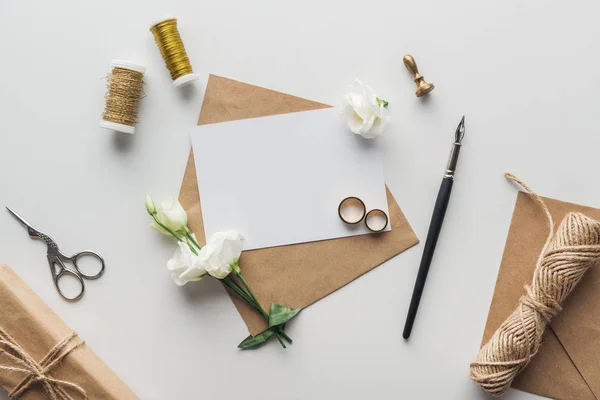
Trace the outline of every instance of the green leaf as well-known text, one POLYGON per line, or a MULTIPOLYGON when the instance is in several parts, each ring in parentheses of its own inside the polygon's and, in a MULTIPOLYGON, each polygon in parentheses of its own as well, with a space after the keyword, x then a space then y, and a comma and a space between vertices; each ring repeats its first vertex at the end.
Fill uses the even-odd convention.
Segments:
POLYGON ((272 327, 283 324, 295 317, 302 309, 300 308, 291 308, 280 304, 272 303, 270 308, 269 323, 269 327, 272 327))
POLYGON ((275 332, 273 329, 268 329, 255 336, 250 335, 241 342, 238 346, 238 348, 243 349, 254 349, 259 347, 263 345, 272 338, 275 332))

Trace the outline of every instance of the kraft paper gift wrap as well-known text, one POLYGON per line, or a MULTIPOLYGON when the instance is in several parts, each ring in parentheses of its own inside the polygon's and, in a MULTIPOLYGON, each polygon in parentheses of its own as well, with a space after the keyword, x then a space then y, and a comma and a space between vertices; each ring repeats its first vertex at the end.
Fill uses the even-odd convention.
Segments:
MULTIPOLYGON (((19 346, 38 363, 53 347, 72 332, 70 328, 6 265, 0 265, 0 327, 16 340, 19 346)), ((85 390, 88 399, 107 399, 129 400, 137 399, 136 395, 109 369, 87 345, 84 344, 71 352, 58 364, 49 371, 48 375, 53 378, 70 382, 78 385, 85 390)), ((0 386, 9 392, 23 379, 24 374, 14 372, 0 372, 0 386)), ((35 383, 19 398, 25 400, 35 400, 48 398, 40 383, 35 383)), ((0 365, 17 366, 5 354, 0 352, 0 365)), ((79 400, 82 395, 75 391, 67 390, 73 399, 79 400)))
MULTIPOLYGON (((561 400, 591 400, 600 399, 600 266, 594 266, 587 271, 584 277, 564 304, 563 309, 554 319, 547 330, 539 352, 513 382, 512 387, 532 393, 561 400)), ((488 341, 495 331, 514 309, 520 297, 524 292, 523 286, 531 283, 537 260, 547 238, 548 230, 545 218, 539 207, 527 193, 519 192, 514 211, 483 338, 482 345, 488 341)), ((600 210, 547 198, 543 198, 547 205, 557 226, 567 213, 573 211, 580 212, 592 218, 600 220, 600 210)))
MULTIPOLYGON (((366 235, 247 251, 243 252, 240 261, 246 279, 264 308, 268 310, 270 303, 274 302, 293 307, 306 307, 338 289, 377 266, 418 243, 416 236, 391 193, 387 189, 391 228, 391 232, 374 235, 366 235)), ((211 74, 208 81, 198 123, 200 125, 326 108, 330 106, 211 74)), ((188 213, 190 229, 195 232, 201 244, 205 243, 201 204, 196 177, 193 153, 190 153, 180 192, 179 200, 188 213)), ((248 306, 236 297, 232 296, 233 301, 252 334, 257 334, 266 328, 266 322, 248 306)))

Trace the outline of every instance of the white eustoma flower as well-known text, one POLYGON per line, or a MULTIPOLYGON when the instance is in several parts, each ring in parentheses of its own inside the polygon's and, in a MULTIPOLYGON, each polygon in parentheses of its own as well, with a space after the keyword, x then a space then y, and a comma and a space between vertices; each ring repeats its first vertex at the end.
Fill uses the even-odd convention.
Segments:
POLYGON ((167 263, 167 267, 171 273, 172 280, 179 286, 183 286, 188 282, 198 281, 202 279, 207 273, 202 264, 202 259, 192 252, 187 244, 183 242, 178 242, 178 246, 172 258, 167 263))
MULTIPOLYGON (((177 199, 174 198, 161 202, 156 211, 156 218, 163 224, 174 232, 181 232, 186 230, 188 221, 187 214, 177 199)), ((156 221, 151 221, 150 227, 166 235, 170 235, 167 231, 160 226, 156 221)))
POLYGON ((232 264, 236 263, 239 258, 242 251, 242 246, 243 236, 239 233, 235 231, 229 231, 225 232, 219 232, 212 235, 205 246, 201 250, 199 254, 202 265, 210 275, 218 279, 223 279, 228 276, 232 269, 232 264))
POLYGON ((363 136, 365 138, 375 138, 384 132, 387 128, 391 118, 389 112, 385 107, 387 102, 378 98, 372 89, 357 79, 347 88, 344 100, 342 115, 346 120, 349 128, 353 133, 363 136))

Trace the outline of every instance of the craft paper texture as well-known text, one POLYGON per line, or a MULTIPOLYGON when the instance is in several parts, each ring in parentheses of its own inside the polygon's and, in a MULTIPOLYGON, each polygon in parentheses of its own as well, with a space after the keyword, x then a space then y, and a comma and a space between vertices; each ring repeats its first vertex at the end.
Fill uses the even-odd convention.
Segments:
POLYGON ((202 207, 205 236, 232 229, 244 233, 244 250, 255 249, 365 234, 370 233, 365 225, 351 226, 344 224, 338 216, 337 209, 341 200, 351 195, 361 198, 370 209, 378 208, 388 212, 379 141, 366 139, 351 133, 340 119, 338 110, 334 108, 323 109, 213 124, 201 125, 195 128, 191 135, 199 189, 202 194, 202 207))
MULTIPOLYGON (((394 198, 389 191, 386 191, 392 230, 378 235, 366 235, 247 251, 243 252, 240 262, 247 280, 263 306, 268 310, 270 302, 277 302, 293 307, 306 307, 350 282, 380 264, 416 244, 418 240, 394 198)), ((251 118, 326 108, 330 106, 221 77, 210 75, 198 123, 200 125, 251 118)), ((193 153, 191 153, 184 176, 179 199, 188 213, 190 227, 197 235, 201 243, 205 243, 204 228, 193 153)), ((233 301, 252 334, 257 334, 265 328, 265 321, 242 301, 232 296, 233 301)), ((242 200, 245 193, 237 193, 242 200)), ((274 225, 272 229, 277 230, 279 225, 274 225)))
MULTIPOLYGON (((0 309, 0 325, 37 363, 59 342, 72 332, 70 328, 6 265, 0 266, 0 298, 2 302, 0 309)), ((70 352, 56 367, 50 370, 49 375, 56 379, 69 381, 82 387, 86 392, 88 399, 114 399, 124 400, 137 399, 133 392, 104 364, 86 344, 70 352)), ((1 372, 0 377, 0 386, 9 392, 22 380, 23 374, 16 372, 7 373, 1 372)), ((44 389, 38 384, 34 384, 19 398, 25 400, 34 400, 47 399, 44 389)), ((13 365, 7 356, 0 352, 0 365, 13 365)), ((80 398, 75 393, 74 398, 80 398)))
MULTIPOLYGON (((538 353, 527 367, 514 381, 512 387, 529 392, 557 399, 590 400, 600 399, 600 265, 590 268, 565 303, 562 310, 547 329, 544 341, 538 353)), ((483 338, 482 344, 486 343, 504 320, 513 310, 523 292, 523 285, 531 283, 537 259, 547 237, 547 225, 540 209, 527 194, 520 192, 518 196, 483 338)), ((600 221, 600 209, 591 208, 551 199, 543 198, 551 212, 557 227, 566 214, 571 211, 577 211, 600 221)))

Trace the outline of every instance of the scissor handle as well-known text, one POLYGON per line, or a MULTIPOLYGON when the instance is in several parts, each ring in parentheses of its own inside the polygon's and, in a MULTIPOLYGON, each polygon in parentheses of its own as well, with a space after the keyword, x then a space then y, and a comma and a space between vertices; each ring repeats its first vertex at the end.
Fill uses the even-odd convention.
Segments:
POLYGON ((69 261, 72 263, 75 269, 80 276, 86 279, 96 279, 100 277, 104 273, 105 265, 104 259, 98 254, 92 251, 81 251, 71 256, 69 261), (100 267, 98 271, 94 274, 87 274, 80 269, 78 265, 78 260, 88 257, 86 258, 92 257, 96 259, 100 262, 100 267))
POLYGON ((53 278, 55 286, 60 295, 66 300, 71 301, 77 301, 83 296, 85 288, 82 276, 78 273, 65 267, 64 262, 60 258, 56 257, 49 257, 48 260, 50 264, 53 278), (61 288, 60 283, 60 279, 67 275, 69 275, 75 278, 79 283, 80 287, 80 291, 76 295, 72 296, 67 295, 61 288))

